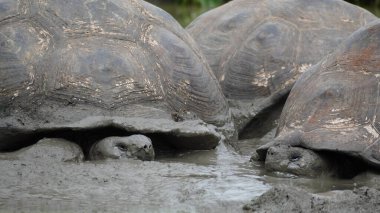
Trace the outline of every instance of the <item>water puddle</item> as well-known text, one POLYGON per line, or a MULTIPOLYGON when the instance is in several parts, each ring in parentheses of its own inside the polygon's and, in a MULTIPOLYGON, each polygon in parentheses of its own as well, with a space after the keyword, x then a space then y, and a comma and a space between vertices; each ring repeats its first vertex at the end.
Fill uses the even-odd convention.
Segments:
POLYGON ((325 192, 330 190, 349 189, 367 185, 379 187, 378 176, 365 175, 351 180, 341 180, 325 177, 315 179, 299 178, 290 175, 277 173, 266 173, 263 169, 263 165, 259 162, 249 162, 250 156, 248 150, 253 150, 257 145, 250 140, 240 142, 246 152, 242 155, 235 153, 222 144, 214 150, 208 151, 193 151, 161 156, 156 161, 146 162, 134 160, 95 162, 88 162, 76 164, 64 163, 58 164, 15 161, 0 161, 0 210, 7 212, 23 212, 27 210, 31 212, 120 212, 239 212, 244 204, 265 192, 274 185, 284 185, 304 188, 311 192, 325 192))
POLYGON ((85 211, 136 212, 212 212, 239 211, 244 203, 268 190, 270 186, 264 183, 257 170, 253 170, 248 156, 242 156, 227 149, 224 145, 219 145, 216 150, 184 152, 173 156, 162 157, 153 162, 144 162, 132 160, 99 162, 97 163, 87 162, 79 164, 56 164, 50 165, 43 163, 0 161, 0 207, 4 210, 13 210, 17 212, 27 209, 38 212, 71 211, 81 210, 85 211))

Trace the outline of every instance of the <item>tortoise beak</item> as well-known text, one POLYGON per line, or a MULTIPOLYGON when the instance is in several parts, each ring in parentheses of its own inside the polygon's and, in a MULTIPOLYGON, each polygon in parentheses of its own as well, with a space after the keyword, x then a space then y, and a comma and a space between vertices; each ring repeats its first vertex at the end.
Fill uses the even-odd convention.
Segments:
POLYGON ((136 157, 141 160, 146 161, 150 161, 154 160, 155 157, 155 153, 153 149, 152 148, 148 149, 147 148, 143 148, 139 150, 135 153, 135 155, 136 157))

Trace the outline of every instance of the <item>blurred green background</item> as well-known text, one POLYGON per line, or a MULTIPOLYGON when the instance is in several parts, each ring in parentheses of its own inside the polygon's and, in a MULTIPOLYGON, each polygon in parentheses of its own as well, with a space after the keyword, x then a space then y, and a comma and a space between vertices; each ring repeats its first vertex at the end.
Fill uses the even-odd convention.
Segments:
MULTIPOLYGON (((186 26, 193 20, 198 16, 206 11, 216 7, 229 1, 230 0, 146 0, 149 2, 159 7, 160 7, 168 12, 178 20, 182 26, 186 26)), ((370 11, 379 17, 380 17, 380 0, 346 0, 346 1, 360 6, 370 11)))

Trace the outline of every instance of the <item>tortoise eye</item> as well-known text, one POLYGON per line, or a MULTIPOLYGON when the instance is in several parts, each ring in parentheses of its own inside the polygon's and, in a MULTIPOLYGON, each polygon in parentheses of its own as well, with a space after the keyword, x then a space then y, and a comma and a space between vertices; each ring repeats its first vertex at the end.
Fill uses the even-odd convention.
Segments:
POLYGON ((127 151, 128 150, 127 146, 126 146, 123 144, 119 144, 115 146, 122 151, 127 151))

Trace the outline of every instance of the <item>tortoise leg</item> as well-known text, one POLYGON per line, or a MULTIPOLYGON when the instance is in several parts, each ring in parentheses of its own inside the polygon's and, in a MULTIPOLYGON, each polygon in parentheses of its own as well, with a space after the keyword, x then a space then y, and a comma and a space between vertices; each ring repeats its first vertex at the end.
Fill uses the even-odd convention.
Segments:
POLYGON ((151 139, 143 135, 137 135, 134 135, 122 137, 108 137, 101 140, 92 145, 89 155, 89 159, 92 160, 117 159, 124 158, 131 158, 143 160, 154 160, 155 155, 151 139))

